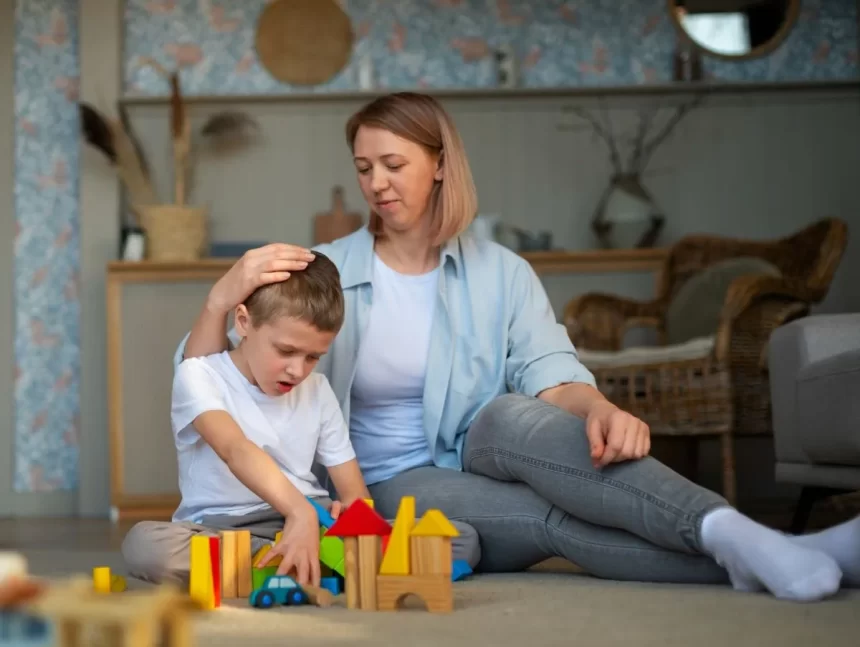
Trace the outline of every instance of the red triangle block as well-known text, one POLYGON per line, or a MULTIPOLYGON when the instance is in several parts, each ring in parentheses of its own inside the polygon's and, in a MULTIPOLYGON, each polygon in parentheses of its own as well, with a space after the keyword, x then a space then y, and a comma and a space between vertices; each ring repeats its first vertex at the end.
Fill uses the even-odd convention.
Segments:
POLYGON ((334 525, 326 531, 325 536, 346 537, 355 537, 363 535, 375 535, 383 537, 390 534, 392 529, 388 522, 362 499, 358 499, 340 514, 334 525))
POLYGON ((210 537, 209 545, 210 549, 210 560, 212 572, 212 577, 214 600, 214 604, 215 608, 220 607, 221 597, 221 577, 220 566, 221 562, 220 549, 220 537, 210 537))

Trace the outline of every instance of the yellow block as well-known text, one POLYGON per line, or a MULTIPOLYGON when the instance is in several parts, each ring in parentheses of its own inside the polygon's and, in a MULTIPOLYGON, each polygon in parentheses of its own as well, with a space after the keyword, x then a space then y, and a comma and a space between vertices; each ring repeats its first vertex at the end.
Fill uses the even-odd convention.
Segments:
MULTIPOLYGON (((257 568, 260 562, 267 553, 271 551, 274 545, 268 544, 264 544, 253 558, 252 567, 257 568)), ((267 566, 276 566, 280 565, 282 561, 282 555, 278 555, 265 565, 267 566)))
POLYGON ((379 569, 379 574, 388 575, 408 575, 410 571, 410 534, 415 523, 415 498, 411 496, 404 496, 401 500, 392 530, 382 562, 379 569))
POLYGON ((369 507, 373 509, 374 507, 374 503, 373 499, 366 498, 362 500, 369 506, 369 507))
POLYGON ((104 593, 111 593, 111 572, 109 567, 102 566, 93 568, 93 586, 95 592, 104 593))
POLYGON ((221 571, 220 575, 221 579, 221 594, 222 600, 234 598, 238 597, 237 542, 237 531, 231 530, 225 530, 221 532, 221 571))
POLYGON ((237 595, 241 598, 249 596, 252 591, 252 571, 251 538, 250 531, 246 530, 237 531, 237 559, 236 563, 237 573, 237 595))
POLYGON ((126 580, 123 576, 114 574, 115 575, 111 575, 111 592, 122 592, 126 590, 127 586, 126 580))
POLYGON ((214 585, 211 566, 209 537, 204 535, 196 535, 191 538, 190 554, 190 568, 189 595, 201 608, 210 610, 215 608, 214 585))
POLYGON ((441 511, 437 509, 429 509, 417 524, 412 530, 410 535, 414 536, 458 537, 459 533, 453 525, 441 511))
POLYGON ((262 559, 271 549, 272 545, 268 544, 264 544, 260 549, 254 556, 252 562, 252 567, 256 568, 262 559))

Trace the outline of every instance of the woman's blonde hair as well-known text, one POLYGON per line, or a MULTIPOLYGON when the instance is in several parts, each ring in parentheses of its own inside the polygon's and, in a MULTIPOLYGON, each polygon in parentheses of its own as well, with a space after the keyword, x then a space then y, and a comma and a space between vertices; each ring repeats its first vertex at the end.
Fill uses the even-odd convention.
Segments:
MULTIPOLYGON (((477 212, 477 196, 472 174, 461 138, 450 116, 436 99, 423 93, 401 92, 382 96, 365 105, 348 120, 346 127, 346 137, 350 150, 354 152, 355 137, 361 126, 383 129, 421 146, 431 155, 439 159, 443 174, 441 182, 435 183, 430 195, 431 231, 435 245, 441 245, 459 235, 469 227, 477 212)), ((368 230, 376 236, 382 233, 381 219, 371 210, 368 230)))

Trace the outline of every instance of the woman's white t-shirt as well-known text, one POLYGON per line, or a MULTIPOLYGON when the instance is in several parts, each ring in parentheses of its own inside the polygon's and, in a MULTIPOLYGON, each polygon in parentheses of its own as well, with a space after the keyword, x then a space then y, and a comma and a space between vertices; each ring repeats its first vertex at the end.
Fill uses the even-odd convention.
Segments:
POLYGON ((248 439, 268 453, 291 483, 306 496, 329 496, 312 471, 315 461, 326 467, 338 465, 355 458, 347 427, 335 395, 325 375, 313 373, 289 393, 275 397, 267 395, 248 381, 225 351, 211 356, 185 359, 177 369, 173 384, 171 419, 178 459, 179 483, 182 500, 173 517, 174 521, 199 521, 206 515, 244 515, 263 508, 268 505, 240 481, 193 427, 193 420, 205 411, 222 410, 230 414, 248 439))
POLYGON ((370 484, 385 480, 407 469, 433 464, 423 424, 423 394, 431 330, 438 290, 439 269, 420 275, 404 275, 393 270, 374 254, 372 281, 373 292, 368 324, 362 336, 351 393, 349 426, 352 441, 366 482, 370 484))

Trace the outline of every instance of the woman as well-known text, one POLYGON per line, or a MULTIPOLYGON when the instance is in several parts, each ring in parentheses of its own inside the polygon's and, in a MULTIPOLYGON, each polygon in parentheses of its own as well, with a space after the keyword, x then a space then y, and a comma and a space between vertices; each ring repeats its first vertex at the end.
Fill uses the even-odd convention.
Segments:
MULTIPOLYGON (((476 211, 475 189, 463 145, 451 119, 435 100, 422 94, 400 93, 377 98, 354 115, 345 127, 361 190, 372 211, 368 227, 319 248, 338 265, 346 299, 347 322, 318 369, 326 373, 349 421, 351 436, 378 511, 392 518, 402 495, 415 495, 418 511, 437 506, 451 518, 475 527, 481 539, 480 571, 519 571, 551 556, 565 557, 595 576, 624 580, 713 583, 730 581, 739 590, 767 590, 779 598, 814 601, 835 593, 841 581, 860 582, 860 518, 818 535, 790 538, 757 524, 730 507, 723 498, 688 481, 650 457, 649 430, 644 423, 608 402, 594 387, 593 377, 580 363, 563 327, 557 322, 540 282, 527 262, 500 246, 465 234, 476 211)), ((219 352, 228 347, 227 314, 260 284, 287 279, 313 260, 307 249, 276 243, 247 253, 212 289, 205 307, 175 359, 219 352)))

